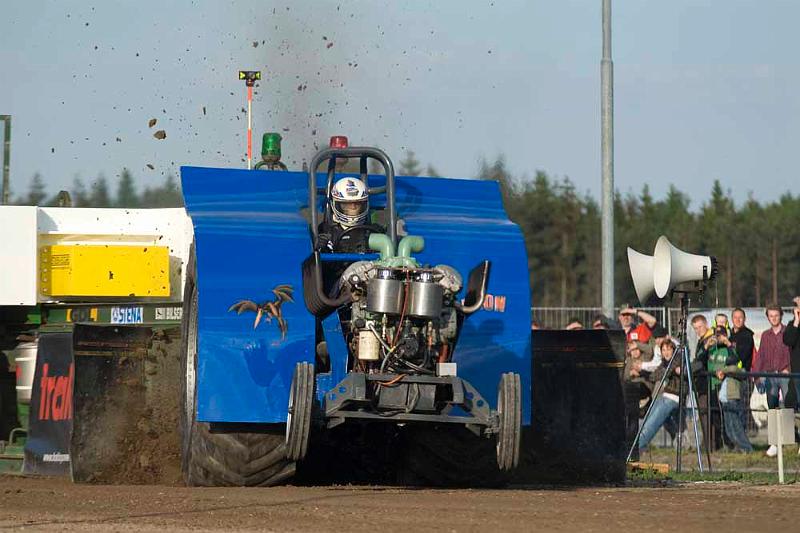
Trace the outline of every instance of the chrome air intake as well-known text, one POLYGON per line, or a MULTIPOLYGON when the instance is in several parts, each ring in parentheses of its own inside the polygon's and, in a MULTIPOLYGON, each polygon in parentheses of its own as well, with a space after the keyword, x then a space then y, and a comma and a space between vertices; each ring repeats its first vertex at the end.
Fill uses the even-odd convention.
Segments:
POLYGON ((431 272, 419 272, 416 277, 415 281, 410 282, 409 287, 408 315, 415 317, 432 319, 439 317, 442 311, 443 295, 443 287, 434 281, 433 276, 431 272))
POLYGON ((380 313, 398 315, 402 313, 403 297, 403 282, 394 278, 391 269, 378 269, 376 277, 369 280, 367 287, 367 311, 374 313, 380 313))

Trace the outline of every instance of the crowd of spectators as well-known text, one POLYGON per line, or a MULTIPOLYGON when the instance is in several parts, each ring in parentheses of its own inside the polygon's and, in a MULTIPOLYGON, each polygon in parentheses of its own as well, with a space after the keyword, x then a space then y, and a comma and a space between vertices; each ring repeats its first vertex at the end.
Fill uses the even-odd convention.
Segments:
MULTIPOLYGON (((690 365, 702 427, 710 429, 707 441, 714 450, 725 448, 744 453, 754 452, 746 431, 748 392, 750 384, 766 395, 769 408, 787 407, 800 408, 800 379, 775 377, 749 377, 748 372, 787 374, 800 372, 800 297, 796 297, 792 314, 787 323, 783 323, 784 313, 780 306, 768 305, 764 310, 770 326, 761 333, 759 349, 755 347, 754 332, 746 326, 747 315, 742 308, 734 308, 730 318, 724 313, 716 314, 712 324, 702 313, 691 317, 691 326, 698 339, 690 365)), ((681 373, 685 371, 678 343, 654 316, 623 304, 616 321, 603 315, 596 315, 591 321, 591 329, 621 329, 625 332, 626 348, 623 389, 626 403, 626 436, 630 447, 639 432, 638 446, 634 448, 633 459, 638 457, 638 451, 646 448, 662 426, 673 436, 683 428, 678 416, 681 373), (643 398, 653 402, 640 433, 641 403, 643 398)), ((566 321, 565 330, 585 330, 582 320, 576 317, 566 321)), ((777 448, 771 445, 766 454, 772 457, 777 455, 777 448)), ((540 329, 540 325, 534 321, 531 329, 540 329)))

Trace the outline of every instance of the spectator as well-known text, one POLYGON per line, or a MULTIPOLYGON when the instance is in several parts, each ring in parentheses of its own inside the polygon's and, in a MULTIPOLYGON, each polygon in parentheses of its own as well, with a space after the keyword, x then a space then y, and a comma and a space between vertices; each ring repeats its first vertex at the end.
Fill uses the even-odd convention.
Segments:
POLYGON ((648 342, 652 334, 652 330, 655 326, 657 322, 656 318, 648 313, 641 310, 636 310, 624 303, 620 310, 619 317, 619 321, 622 328, 625 332, 627 341, 637 341, 645 343, 648 342), (637 318, 642 320, 637 324, 637 318))
MULTIPOLYGON (((627 449, 631 448, 636 438, 639 429, 640 407, 639 403, 642 396, 642 380, 639 376, 642 361, 640 348, 638 342, 632 341, 626 345, 626 359, 623 374, 623 392, 625 404, 625 430, 627 449)), ((631 458, 638 461, 638 447, 635 447, 631 458)))
MULTIPOLYGON (((753 367, 754 372, 783 373, 788 373, 790 368, 790 354, 789 347, 783 342, 784 334, 786 328, 782 323, 782 309, 778 306, 773 304, 766 307, 766 314, 771 327, 762 333, 756 361, 753 367)), ((784 378, 758 378, 757 385, 762 392, 766 391, 768 408, 772 409, 780 407, 780 397, 785 399, 788 388, 788 380, 784 378)), ((768 456, 773 457, 777 455, 777 449, 776 445, 771 445, 767 451, 768 456)))
POLYGON ((726 330, 726 336, 730 338, 730 324, 728 318, 726 314, 720 312, 715 315, 715 329, 721 327, 726 330))
POLYGON ((592 325, 592 329, 609 329, 609 322, 606 316, 602 314, 598 314, 593 318, 592 325))
POLYGON ((642 414, 642 400, 651 400, 652 388, 648 379, 650 371, 643 368, 653 357, 652 347, 648 344, 635 341, 630 341, 626 347, 627 361, 624 373, 628 380, 626 392, 626 399, 629 403, 627 407, 628 417, 629 445, 633 442, 639 427, 639 419, 642 414))
POLYGON ((652 356, 648 361, 646 357, 642 365, 642 371, 647 372, 652 372, 660 366, 662 359, 661 348, 666 340, 668 340, 668 334, 665 328, 657 324, 653 329, 651 338, 648 344, 648 349, 652 352, 652 356))
MULTIPOLYGON (((748 372, 751 371, 755 349, 754 338, 754 332, 745 325, 746 317, 745 311, 741 308, 736 307, 732 312, 732 325, 730 339, 744 370, 748 372)), ((743 399, 747 405, 751 393, 749 386, 740 391, 743 399)), ((748 419, 750 415, 746 409, 742 409, 741 416, 742 426, 746 428, 748 419)))
POLYGON ((754 333, 745 325, 746 317, 745 311, 740 308, 735 308, 732 313, 732 318, 733 326, 730 339, 742 364, 744 370, 750 372, 753 360, 753 354, 755 349, 753 337, 754 333))
POLYGON ((639 444, 640 452, 646 448, 660 427, 677 411, 679 404, 681 361, 678 359, 670 365, 670 361, 675 354, 676 344, 670 339, 665 339, 661 346, 661 364, 651 373, 650 380, 655 384, 659 384, 666 374, 663 388, 655 399, 648 417, 645 421, 640 435, 639 444))
POLYGON ((533 331, 542 329, 540 324, 537 320, 533 319, 531 323, 531 330, 533 331))
POLYGON ((580 320, 580 319, 576 317, 573 317, 569 319, 567 324, 565 328, 567 330, 573 331, 574 330, 580 330, 584 329, 583 325, 580 320))
POLYGON ((742 420, 742 405, 741 382, 744 378, 736 375, 741 372, 742 365, 738 355, 733 349, 729 356, 725 367, 716 371, 717 378, 722 380, 719 395, 719 399, 722 410, 725 434, 733 446, 734 450, 747 453, 753 452, 753 448, 747 437, 742 420))
MULTIPOLYGON (((792 373, 800 373, 800 296, 794 299, 795 306, 793 310, 793 320, 789 322, 786 326, 783 337, 784 344, 790 348, 790 365, 792 373)), ((793 383, 795 395, 795 410, 800 410, 800 379, 792 378, 791 382, 793 383)))
POLYGON ((719 327, 715 330, 709 328, 706 318, 702 315, 695 315, 691 322, 698 340, 692 372, 706 371, 711 377, 701 373, 696 381, 697 385, 698 402, 704 427, 709 429, 711 446, 715 451, 722 446, 722 424, 719 406, 718 394, 721 382, 716 376, 717 370, 724 368, 732 350, 729 348, 733 345, 728 338, 724 327, 719 327))

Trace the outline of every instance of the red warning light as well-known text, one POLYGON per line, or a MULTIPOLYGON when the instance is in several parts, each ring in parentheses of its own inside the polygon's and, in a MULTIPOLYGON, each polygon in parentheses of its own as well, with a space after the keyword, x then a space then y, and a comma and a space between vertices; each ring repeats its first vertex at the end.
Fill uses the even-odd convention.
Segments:
POLYGON ((329 143, 329 147, 339 149, 343 148, 347 148, 349 144, 347 136, 331 136, 329 143))

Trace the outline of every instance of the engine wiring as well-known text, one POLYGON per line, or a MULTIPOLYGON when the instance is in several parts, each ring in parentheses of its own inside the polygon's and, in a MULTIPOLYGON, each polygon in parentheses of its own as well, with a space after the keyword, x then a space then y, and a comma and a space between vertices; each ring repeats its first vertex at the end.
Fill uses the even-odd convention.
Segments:
POLYGON ((404 283, 404 292, 403 305, 402 305, 400 317, 392 346, 396 348, 400 335, 401 329, 407 308, 408 303, 409 273, 406 269, 405 273, 406 275, 406 283, 404 283))

